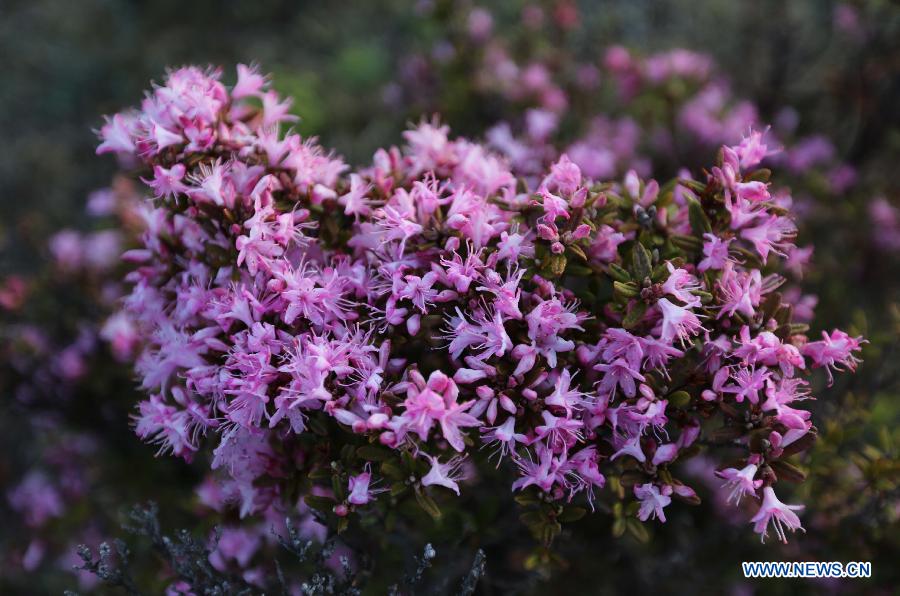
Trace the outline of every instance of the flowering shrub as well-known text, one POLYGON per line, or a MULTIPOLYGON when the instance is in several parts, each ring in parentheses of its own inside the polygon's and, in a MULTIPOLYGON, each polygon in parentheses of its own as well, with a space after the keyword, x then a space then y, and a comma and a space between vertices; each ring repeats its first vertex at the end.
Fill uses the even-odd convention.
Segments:
POLYGON ((760 536, 801 528, 796 505, 782 504, 773 488, 780 480, 800 480, 803 474, 787 459, 811 445, 816 431, 800 402, 810 397, 805 377, 811 369, 854 370, 862 339, 837 330, 809 340, 779 286, 796 231, 784 197, 759 164, 772 151, 759 131, 721 149, 717 163, 691 181, 687 176, 662 184, 630 172, 620 181, 593 179, 563 153, 546 171, 519 171, 509 159, 467 139, 451 139, 447 126, 428 121, 405 133, 406 147, 378 150, 370 166, 352 171, 340 158, 294 133, 279 134, 290 107, 253 68, 239 66, 236 85, 225 87, 219 70, 177 69, 147 95, 140 110, 114 115, 100 131, 99 153, 112 152, 138 164, 155 201, 147 209, 143 246, 124 255, 133 265, 124 313, 137 327, 143 347, 135 366, 148 397, 135 413, 135 431, 164 451, 189 460, 208 443, 213 447, 212 468, 224 472, 221 499, 238 502, 243 516, 302 491, 308 504, 346 528, 348 515, 413 497, 429 514, 441 515, 436 499, 500 465, 516 471, 511 487, 526 508, 522 521, 547 544, 564 523, 585 514, 577 502, 624 501, 640 520, 664 520, 671 500, 700 501, 674 465, 708 446, 728 455, 717 473, 734 503, 760 502, 752 521, 760 536))

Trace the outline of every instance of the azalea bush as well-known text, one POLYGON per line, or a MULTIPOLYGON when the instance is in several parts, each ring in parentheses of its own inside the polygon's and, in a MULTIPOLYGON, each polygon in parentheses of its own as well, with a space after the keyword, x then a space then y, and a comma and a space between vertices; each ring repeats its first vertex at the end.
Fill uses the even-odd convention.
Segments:
POLYGON ((662 185, 631 172, 622 181, 596 181, 565 155, 538 177, 519 176, 503 157, 465 139, 450 139, 448 127, 428 121, 405 133, 406 146, 377 151, 372 166, 351 172, 340 158, 294 133, 279 134, 290 108, 253 68, 239 66, 236 85, 225 87, 219 70, 178 69, 148 95, 139 111, 116 114, 102 129, 99 153, 113 152, 137 163, 153 197, 142 247, 125 254, 136 266, 125 302, 144 346, 136 366, 148 396, 134 417, 137 435, 188 461, 207 446, 213 449, 212 469, 222 471, 221 500, 238 502, 243 516, 299 496, 343 530, 352 514, 366 516, 412 499, 435 518, 449 493, 502 465, 516 467, 512 489, 527 510, 522 519, 548 547, 564 522, 580 518, 597 501, 620 502, 641 521, 664 520, 673 496, 696 504, 697 493, 679 477, 678 463, 706 448, 724 452, 720 471, 731 501, 760 500, 751 522, 762 537, 800 529, 799 506, 781 503, 773 486, 800 474, 788 457, 809 447, 816 431, 801 402, 809 397, 807 371, 855 369, 862 339, 837 330, 810 339, 780 291, 782 270, 797 228, 759 164, 771 152, 758 132, 721 149, 718 161, 699 180, 677 179, 662 185))
MULTIPOLYGON (((665 27, 651 14, 652 44, 618 25, 623 5, 597 17, 568 1, 485 8, 437 1, 383 16, 398 44, 369 44, 348 18, 328 38, 303 24, 303 48, 246 32, 223 53, 202 39, 196 61, 262 60, 275 76, 242 65, 236 75, 201 69, 174 70, 140 107, 111 118, 103 128, 101 151, 114 153, 124 174, 88 200, 87 217, 55 208, 32 218, 7 217, 0 298, 2 425, 2 590, 57 591, 73 587, 73 565, 83 591, 130 579, 143 591, 204 589, 195 572, 248 590, 299 590, 296 577, 379 592, 425 573, 420 589, 452 591, 481 547, 488 552, 484 589, 539 591, 538 579, 613 590, 706 584, 725 590, 740 586, 734 561, 767 558, 875 561, 877 581, 889 585, 897 522, 896 347, 900 330, 894 269, 900 229, 892 162, 889 76, 892 41, 890 11, 876 1, 840 4, 813 36, 793 35, 772 64, 761 51, 735 58, 704 24, 714 13, 722 28, 767 49, 783 29, 823 11, 800 2, 764 28, 749 10, 667 12, 665 27), (121 512, 148 499, 160 501, 162 524, 188 528, 167 551, 157 528, 124 555, 99 544, 117 535, 121 512), (291 529, 315 558, 315 565, 278 554, 291 529), (436 569, 415 570, 428 542, 437 545, 436 569), (322 45, 339 47, 332 60, 314 56, 322 45), (316 132, 348 158, 319 148, 316 132), (86 543, 100 559, 79 557, 78 543, 86 543), (684 43, 716 53, 663 49, 684 43), (821 58, 811 66, 802 54, 812 46, 821 58), (210 563, 184 566, 182 553, 210 563), (401 137, 402 125, 429 115, 401 137), (292 105, 271 89, 298 96, 292 105)), ((19 140, 3 166, 23 196, 48 165, 71 163, 19 140)), ((84 160, 77 176, 58 170, 49 198, 110 172, 114 159, 84 160)), ((165 64, 191 57, 173 33, 159 56, 128 70, 132 86, 165 64)), ((78 118, 85 146, 98 113, 137 93, 124 88, 97 90, 106 105, 78 118)), ((63 82, 27 112, 58 123, 42 106, 65 96, 63 82)), ((54 126, 53 150, 70 150, 72 131, 54 126)), ((227 12, 205 15, 227 24, 227 12)))

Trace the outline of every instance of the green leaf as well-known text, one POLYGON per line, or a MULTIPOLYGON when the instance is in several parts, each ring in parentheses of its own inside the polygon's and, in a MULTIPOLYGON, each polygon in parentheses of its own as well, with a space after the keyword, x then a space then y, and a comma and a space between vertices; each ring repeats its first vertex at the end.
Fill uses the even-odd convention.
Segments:
POLYGON ((680 390, 673 393, 668 396, 668 400, 669 404, 677 408, 684 408, 688 406, 691 401, 691 396, 688 392, 683 390, 680 390))
POLYGON ((526 526, 536 532, 543 525, 545 518, 540 511, 532 510, 533 511, 528 511, 520 515, 520 521, 526 526))
POLYGON ((342 502, 346 496, 345 487, 338 475, 334 475, 332 478, 332 485, 333 493, 336 499, 342 502))
POLYGON ((710 221, 701 204, 696 199, 688 198, 689 212, 689 220, 692 230, 696 236, 702 236, 703 234, 712 232, 712 226, 710 221))
POLYGON ((629 518, 626 523, 628 532, 640 543, 645 543, 649 542, 650 537, 645 525, 637 519, 633 518, 629 518))
POLYGON ((608 267, 608 271, 609 275, 613 280, 618 282, 625 283, 631 281, 631 276, 628 271, 623 268, 615 263, 611 263, 608 267))
POLYGON ((567 260, 564 254, 552 254, 543 260, 541 267, 541 271, 546 277, 553 278, 560 276, 565 271, 567 260))
POLYGON ((382 462, 381 469, 382 474, 393 479, 398 480, 403 479, 405 475, 402 469, 396 462, 390 461, 382 462))
POLYGON ((441 518, 441 512, 436 502, 429 496, 420 490, 415 490, 415 497, 420 507, 424 510, 436 521, 441 518))
POLYGON ((648 307, 646 303, 642 302, 637 302, 632 309, 631 309, 623 320, 623 327, 629 330, 633 329, 641 320, 646 313, 648 307))
POLYGON ((560 523, 548 521, 543 525, 541 539, 545 546, 549 547, 561 532, 562 528, 560 523))
POLYGON ((588 260, 586 255, 581 247, 575 244, 570 244, 567 248, 568 251, 570 251, 584 261, 588 260))
POLYGON ((618 518, 613 522, 612 529, 612 533, 614 537, 618 538, 624 535, 627 527, 625 518, 618 518))
POLYGON ((772 173, 770 169, 766 168, 762 168, 754 171, 750 173, 744 177, 745 181, 756 181, 767 182, 770 180, 772 173))
POLYGON ((577 521, 585 516, 587 512, 585 508, 579 507, 566 507, 562 514, 557 517, 558 522, 569 523, 577 521))
POLYGON ((519 493, 514 496, 514 500, 518 503, 523 506, 527 506, 536 504, 540 502, 538 496, 530 492, 522 492, 524 493, 519 493))
POLYGON ((769 462, 770 467, 774 470, 779 479, 797 483, 803 482, 807 476, 805 472, 789 462, 782 460, 769 462))
POLYGON ((673 234, 670 238, 671 242, 677 247, 684 250, 696 252, 702 249, 702 241, 699 237, 679 234, 673 234))
POLYGON ((651 276, 652 270, 652 263, 650 254, 640 242, 635 242, 632 251, 632 272, 634 277, 638 282, 642 282, 651 276))
POLYGON ((616 281, 613 284, 615 292, 620 295, 626 298, 633 298, 639 295, 639 287, 633 282, 624 283, 616 281))
POLYGON ((325 513, 331 513, 336 503, 333 498, 314 495, 309 494, 304 497, 304 500, 309 507, 318 511, 325 513))
POLYGON ((331 478, 333 473, 330 467, 320 466, 315 468, 309 473, 308 478, 312 480, 322 480, 331 478))
POLYGON ((588 277, 593 276, 595 272, 589 267, 581 265, 569 264, 567 265, 566 274, 578 277, 588 277))
POLYGON ((374 461, 385 461, 391 458, 393 455, 389 450, 372 445, 364 445, 356 450, 357 455, 365 460, 374 461))
POLYGON ((790 326, 790 335, 799 334, 804 334, 808 332, 810 328, 808 324, 800 323, 792 323, 790 326))
POLYGON ((679 179, 678 182, 681 185, 691 190, 699 193, 703 193, 706 189, 706 185, 699 181, 683 179, 679 179))

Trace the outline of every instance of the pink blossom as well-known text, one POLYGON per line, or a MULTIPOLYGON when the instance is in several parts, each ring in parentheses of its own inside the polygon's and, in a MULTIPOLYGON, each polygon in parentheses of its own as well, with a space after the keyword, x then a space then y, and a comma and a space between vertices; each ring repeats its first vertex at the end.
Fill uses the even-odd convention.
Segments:
POLYGON ((822 331, 823 340, 807 343, 802 349, 803 355, 811 359, 815 368, 825 367, 829 376, 829 380, 833 380, 832 370, 839 371, 844 368, 854 371, 860 360, 852 353, 860 350, 862 343, 866 342, 860 337, 852 337, 840 330, 833 330, 830 335, 826 332, 822 331))
POLYGON ((464 456, 454 456, 446 463, 441 464, 438 458, 429 456, 426 453, 425 457, 429 460, 431 467, 429 471, 421 480, 423 486, 431 486, 436 485, 445 487, 453 491, 459 496, 460 493, 458 482, 464 479, 461 469, 464 460, 464 456))
POLYGON ((754 464, 750 464, 739 470, 735 468, 729 468, 716 472, 716 475, 726 480, 723 486, 732 488, 726 501, 738 505, 744 495, 756 496, 756 491, 762 484, 763 480, 753 480, 759 467, 754 464))
POLYGON ((640 502, 640 508, 638 514, 638 518, 642 521, 646 521, 651 517, 658 519, 662 522, 667 522, 663 509, 671 503, 671 498, 667 495, 671 493, 671 487, 665 487, 661 490, 655 485, 651 483, 647 483, 642 485, 635 485, 634 489, 634 495, 640 502))
POLYGON ((805 531, 802 527, 799 518, 794 512, 803 509, 803 505, 787 505, 779 501, 772 487, 768 486, 763 489, 763 500, 757 513, 751 520, 754 525, 754 531, 761 535, 761 540, 764 542, 769 524, 773 524, 778 538, 784 543, 787 543, 785 530, 795 531, 799 529, 805 531))

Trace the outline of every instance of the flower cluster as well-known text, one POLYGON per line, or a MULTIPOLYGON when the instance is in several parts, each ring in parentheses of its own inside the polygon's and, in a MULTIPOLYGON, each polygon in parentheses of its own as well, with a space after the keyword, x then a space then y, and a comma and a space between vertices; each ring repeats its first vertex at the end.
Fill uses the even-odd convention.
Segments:
POLYGON ((176 69, 147 95, 140 110, 114 115, 102 129, 100 151, 140 162, 154 200, 147 212, 143 246, 124 255, 134 265, 123 315, 134 323, 144 345, 135 366, 148 397, 135 413, 135 432, 164 451, 189 459, 207 443, 214 444, 212 467, 226 474, 225 488, 249 515, 305 485, 310 505, 339 519, 379 501, 378 493, 414 497, 426 511, 439 514, 430 486, 459 493, 471 461, 487 458, 516 472, 512 490, 522 492, 522 502, 560 504, 533 524, 545 538, 575 499, 635 498, 638 518, 662 520, 673 497, 696 503, 694 490, 676 477, 677 463, 709 444, 738 454, 739 463, 720 472, 733 499, 762 499, 753 527, 764 537, 772 520, 779 537, 800 526, 799 518, 774 495, 773 485, 798 474, 786 458, 808 446, 816 432, 801 402, 810 397, 805 375, 811 368, 855 369, 862 339, 836 330, 815 341, 805 337, 806 326, 792 321, 793 307, 778 290, 797 229, 759 164, 771 151, 761 133, 749 133, 738 145, 722 147, 718 162, 700 177, 661 184, 631 172, 621 181, 603 182, 563 154, 543 172, 517 170, 515 162, 467 139, 454 139, 439 121, 424 122, 404 134, 405 145, 377 151, 370 166, 354 170, 310 139, 279 131, 292 118, 289 107, 254 68, 240 66, 234 87, 223 84, 220 70, 176 69))

